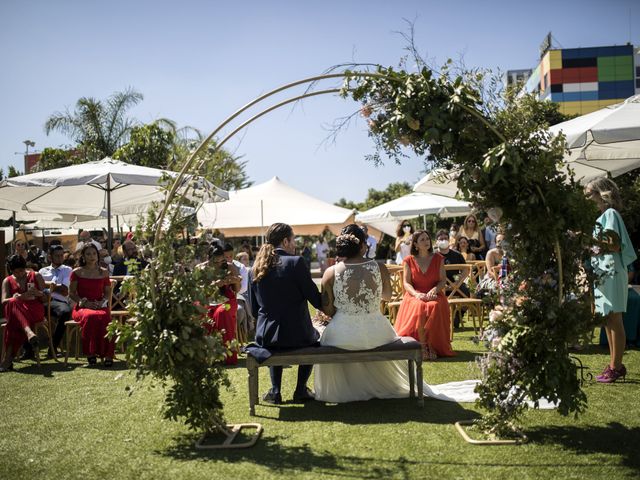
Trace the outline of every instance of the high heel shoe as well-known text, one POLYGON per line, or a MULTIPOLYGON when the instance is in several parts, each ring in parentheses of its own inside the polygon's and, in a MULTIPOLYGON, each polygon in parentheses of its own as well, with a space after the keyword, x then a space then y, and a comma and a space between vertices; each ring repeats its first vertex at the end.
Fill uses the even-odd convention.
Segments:
POLYGON ((624 383, 626 381, 626 377, 627 371, 625 366, 621 365, 618 369, 612 369, 608 367, 602 375, 596 377, 597 382, 602 383, 614 383, 621 378, 624 383))
POLYGON ((422 355, 424 361, 433 361, 437 359, 438 358, 436 353, 432 348, 428 346, 424 346, 423 348, 422 355))

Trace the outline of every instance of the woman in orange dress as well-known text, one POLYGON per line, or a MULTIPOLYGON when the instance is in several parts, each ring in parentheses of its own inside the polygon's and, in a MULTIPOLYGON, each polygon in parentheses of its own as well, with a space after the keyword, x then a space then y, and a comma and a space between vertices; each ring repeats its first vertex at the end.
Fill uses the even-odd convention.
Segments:
POLYGON ((35 333, 36 324, 45 321, 44 303, 48 297, 43 293, 44 287, 44 282, 40 274, 26 269, 27 264, 25 259, 20 255, 16 254, 9 257, 7 261, 7 266, 10 273, 4 280, 2 284, 2 303, 4 307, 4 315, 7 320, 4 338, 4 358, 0 366, 0 373, 14 369, 12 360, 24 342, 28 341, 31 346, 37 350, 38 346, 38 339, 35 333))
POLYGON ((428 232, 421 230, 414 233, 411 240, 411 254, 403 260, 403 277, 405 293, 397 315, 395 329, 398 335, 415 337, 423 346, 423 357, 429 360, 434 359, 438 356, 456 356, 451 347, 450 336, 450 316, 448 303, 444 291, 446 284, 446 276, 443 257, 438 253, 433 253, 432 242, 428 232))
POLYGON ((106 338, 108 324, 111 322, 111 315, 108 306, 109 297, 111 290, 108 270, 99 266, 99 254, 95 245, 88 241, 81 250, 80 267, 73 270, 70 277, 69 296, 76 304, 72 313, 72 318, 80 324, 83 351, 87 356, 89 365, 96 365, 98 356, 103 359, 105 367, 111 367, 113 363, 115 345, 114 341, 106 338))

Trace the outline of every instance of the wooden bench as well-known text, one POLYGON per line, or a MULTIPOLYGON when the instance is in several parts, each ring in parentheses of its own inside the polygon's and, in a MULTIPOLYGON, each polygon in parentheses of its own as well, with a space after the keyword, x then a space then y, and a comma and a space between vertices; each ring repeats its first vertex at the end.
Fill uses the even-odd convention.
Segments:
POLYGON ((258 371, 259 367, 348 363, 399 360, 407 360, 410 385, 410 398, 414 398, 415 394, 414 390, 417 385, 417 392, 418 406, 424 406, 423 389, 422 360, 422 351, 420 343, 410 337, 402 337, 394 342, 369 350, 361 350, 355 351, 326 346, 308 347, 292 350, 273 352, 271 357, 262 363, 258 363, 254 357, 248 353, 246 363, 248 374, 249 400, 250 415, 255 417, 255 405, 259 403, 259 388, 258 371))

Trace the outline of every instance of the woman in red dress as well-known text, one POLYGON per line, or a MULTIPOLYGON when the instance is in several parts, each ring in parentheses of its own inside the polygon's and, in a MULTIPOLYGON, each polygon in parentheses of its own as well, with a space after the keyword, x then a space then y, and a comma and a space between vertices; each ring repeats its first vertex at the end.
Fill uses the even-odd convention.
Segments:
POLYGON ((27 262, 22 255, 11 255, 7 261, 7 267, 10 274, 4 280, 2 284, 2 303, 4 307, 4 315, 7 320, 4 338, 4 358, 0 364, 0 372, 8 371, 13 369, 12 360, 24 342, 28 341, 38 355, 38 338, 34 332, 36 324, 44 321, 45 314, 43 302, 47 300, 44 291, 44 282, 40 274, 26 269, 27 262))
POLYGON ((432 242, 429 235, 425 230, 414 232, 411 242, 411 254, 403 260, 403 279, 405 293, 398 312, 395 325, 395 329, 398 335, 415 337, 423 346, 423 355, 425 359, 434 359, 438 356, 454 356, 450 340, 450 315, 448 303, 444 291, 446 284, 446 276, 443 258, 439 253, 433 253, 432 242))
MULTIPOLYGON (((220 293, 227 298, 227 302, 209 306, 208 311, 208 316, 210 320, 204 324, 205 329, 210 333, 215 330, 222 332, 223 341, 226 343, 236 340, 237 330, 237 309, 238 305, 236 295, 240 288, 241 277, 237 268, 232 263, 228 264, 225 259, 223 247, 216 244, 209 248, 209 261, 198 266, 202 268, 208 267, 218 269, 228 274, 223 278, 216 281, 217 284, 220 288, 220 293)), ((237 350, 233 349, 232 354, 226 356, 225 361, 226 365, 236 365, 238 360, 237 350)))
POLYGON ((83 352, 87 355, 89 364, 94 366, 97 362, 97 356, 103 358, 105 367, 113 366, 113 361, 115 346, 114 342, 106 338, 108 324, 112 321, 108 304, 109 296, 111 292, 109 275, 107 269, 100 267, 98 263, 99 259, 99 252, 93 243, 86 243, 82 248, 79 262, 80 266, 71 273, 69 292, 69 296, 76 304, 72 313, 72 318, 80 324, 83 352))

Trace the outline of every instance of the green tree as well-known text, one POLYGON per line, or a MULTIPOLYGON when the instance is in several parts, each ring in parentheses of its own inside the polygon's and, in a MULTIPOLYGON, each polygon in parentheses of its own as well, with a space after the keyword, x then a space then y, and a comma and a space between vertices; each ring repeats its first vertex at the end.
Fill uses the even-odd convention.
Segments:
POLYGON ((11 164, 8 168, 8 178, 12 178, 15 177, 23 175, 21 174, 23 173, 19 171, 12 165, 11 164))
POLYGON ((78 151, 71 149, 64 149, 47 147, 42 152, 39 160, 32 170, 36 172, 66 167, 83 162, 83 158, 78 151))
POLYGON ((156 121, 154 123, 131 127, 131 129, 129 141, 121 147, 114 153, 113 158, 119 159, 127 163, 155 168, 168 169, 173 161, 174 157, 176 138, 173 132, 162 128, 156 121))
POLYGON ((355 209, 359 211, 363 211, 368 210, 382 204, 401 197, 412 192, 412 186, 406 182, 396 182, 390 184, 383 190, 369 189, 367 196, 364 201, 359 203, 342 198, 334 204, 344 208, 355 209))
POLYGON ((46 120, 44 128, 47 134, 56 131, 67 136, 79 145, 87 161, 100 159, 114 154, 118 148, 126 142, 135 121, 127 116, 127 111, 144 99, 142 94, 130 88, 122 92, 116 92, 104 101, 89 97, 83 97, 78 100, 74 111, 56 112, 46 120))

